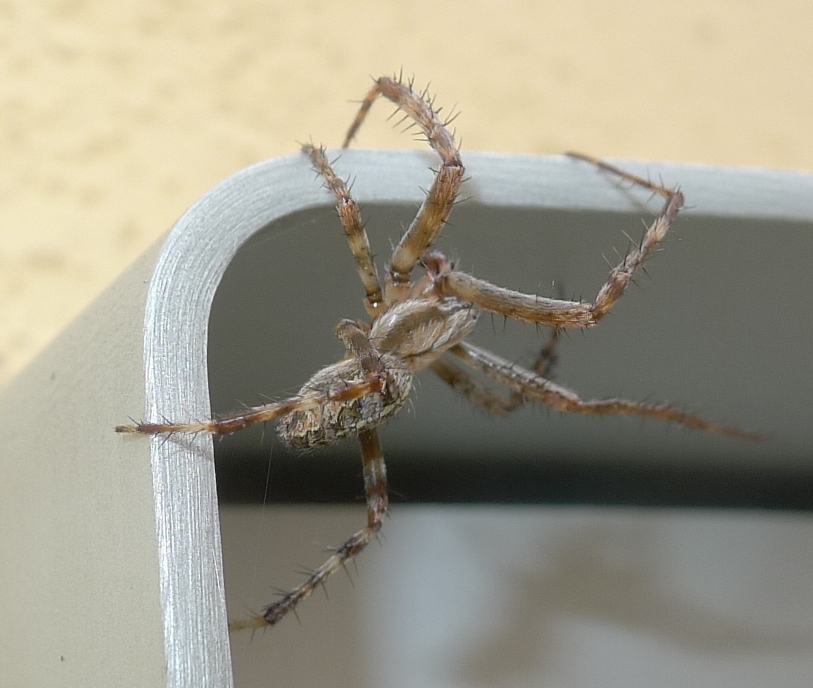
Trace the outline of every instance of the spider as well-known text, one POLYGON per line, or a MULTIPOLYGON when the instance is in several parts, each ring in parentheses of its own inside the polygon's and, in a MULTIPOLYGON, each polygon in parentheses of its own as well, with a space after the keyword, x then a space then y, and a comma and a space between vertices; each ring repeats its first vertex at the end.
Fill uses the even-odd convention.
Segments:
POLYGON ((533 401, 563 412, 597 415, 624 414, 655 418, 698 430, 754 440, 762 436, 711 422, 666 404, 655 405, 620 399, 583 400, 575 393, 547 379, 560 329, 592 327, 607 314, 625 291, 636 269, 657 249, 685 202, 681 191, 657 185, 588 156, 570 154, 666 199, 664 208, 644 234, 642 240, 611 273, 592 303, 547 298, 505 289, 457 270, 441 252, 431 249, 454 207, 465 174, 456 140, 425 91, 419 92, 399 78, 381 77, 374 82, 345 137, 342 147, 348 147, 379 95, 388 99, 415 124, 442 161, 418 214, 394 250, 383 284, 378 274, 358 207, 343 179, 336 175, 323 147, 302 146, 326 188, 336 197, 338 213, 365 292, 364 303, 370 322, 341 320, 335 332, 347 350, 345 358, 318 371, 295 396, 197 423, 145 423, 117 427, 116 432, 154 434, 195 433, 228 434, 259 423, 278 420, 277 431, 284 442, 295 449, 310 450, 356 436, 360 443, 367 508, 367 524, 338 548, 297 587, 269 605, 256 617, 230 624, 230 631, 276 624, 378 535, 388 511, 386 469, 377 428, 398 412, 407 401, 415 373, 428 368, 475 406, 499 417, 533 401), (553 334, 532 369, 525 369, 466 341, 482 311, 553 328, 553 334), (480 376, 508 390, 498 394, 482 383, 480 376), (420 266, 423 273, 413 280, 413 272, 420 266))

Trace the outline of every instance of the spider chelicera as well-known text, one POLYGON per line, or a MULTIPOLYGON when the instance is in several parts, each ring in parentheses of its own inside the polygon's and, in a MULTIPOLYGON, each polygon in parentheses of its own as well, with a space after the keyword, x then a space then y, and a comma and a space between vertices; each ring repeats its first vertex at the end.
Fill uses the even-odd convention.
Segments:
POLYGON ((454 207, 464 176, 464 168, 452 133, 424 92, 418 92, 400 79, 382 77, 374 82, 346 136, 343 147, 348 147, 378 96, 388 98, 416 124, 442 163, 417 215, 395 249, 382 285, 358 208, 344 180, 336 175, 323 148, 305 145, 303 150, 333 196, 366 295, 364 303, 371 322, 341 320, 335 332, 348 351, 345 358, 320 370, 292 397, 200 422, 184 423, 146 423, 117 427, 116 432, 154 434, 193 433, 228 434, 259 423, 278 420, 277 430, 283 441, 295 449, 310 450, 356 436, 361 446, 368 521, 298 586, 251 619, 231 623, 231 630, 276 624, 370 542, 380 531, 388 509, 386 470, 377 429, 406 404, 415 373, 428 368, 476 406, 498 417, 533 401, 563 412, 597 415, 623 414, 655 418, 698 430, 754 440, 762 436, 710 422, 667 404, 654 405, 621 399, 585 400, 547 378, 559 329, 592 327, 608 312, 625 291, 636 269, 657 249, 685 202, 681 191, 660 186, 587 156, 571 155, 665 198, 665 206, 639 242, 610 273, 593 302, 558 300, 499 287, 458 270, 433 245, 454 207), (526 369, 466 341, 482 311, 553 328, 553 334, 532 369, 526 369), (501 386, 506 392, 492 391, 481 378, 501 386), (417 280, 411 277, 418 265, 423 269, 417 280))

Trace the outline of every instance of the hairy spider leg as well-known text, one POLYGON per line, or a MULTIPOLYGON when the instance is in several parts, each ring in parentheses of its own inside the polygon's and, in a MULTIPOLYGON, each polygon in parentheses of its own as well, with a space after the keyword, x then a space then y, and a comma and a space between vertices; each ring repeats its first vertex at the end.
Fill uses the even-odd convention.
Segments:
POLYGON ((226 435, 259 424, 275 420, 285 415, 298 411, 303 411, 316 408, 330 402, 348 402, 366 395, 381 391, 382 383, 378 378, 344 384, 342 388, 325 392, 317 392, 302 394, 279 401, 266 404, 223 415, 208 421, 185 423, 155 423, 147 422, 116 426, 115 431, 119 433, 135 433, 152 435, 165 434, 189 434, 206 433, 214 435, 226 435))
POLYGON ((304 144, 301 150, 310 157, 314 169, 324 179, 325 187, 337 198, 337 211, 353 256, 366 294, 365 307, 370 317, 377 317, 384 309, 382 289, 373 258, 368 236, 365 230, 357 203, 350 193, 347 185, 343 179, 336 174, 327 158, 324 147, 317 148, 310 144, 304 144))
POLYGON ((526 399, 536 401, 562 412, 595 415, 630 415, 653 418, 664 421, 679 424, 694 430, 758 441, 764 439, 763 435, 709 422, 698 416, 665 404, 647 404, 621 399, 583 400, 576 393, 486 350, 464 342, 451 348, 449 352, 464 363, 496 382, 521 395, 526 399))
POLYGON ((438 153, 442 161, 433 183, 414 220, 402 237, 393 254, 387 282, 386 297, 388 303, 406 300, 409 295, 409 281, 411 273, 423 255, 434 243, 447 220, 455 203, 465 172, 455 140, 444 121, 439 118, 439 110, 435 111, 425 92, 419 93, 413 90, 411 83, 405 84, 399 79, 383 77, 376 80, 364 100, 343 142, 343 147, 348 147, 369 112, 372 105, 379 96, 387 98, 417 124, 432 149, 438 153))
POLYGON ((261 627, 276 624, 336 572, 370 543, 379 532, 387 515, 388 501, 386 471, 382 450, 377 431, 373 429, 360 432, 358 436, 361 448, 367 508, 367 525, 354 534, 319 567, 310 573, 305 581, 274 603, 267 606, 262 614, 250 619, 234 622, 229 625, 230 631, 261 627))
MULTIPOLYGON (((593 303, 554 299, 523 293, 497 286, 468 274, 453 270, 438 273, 435 277, 441 292, 472 303, 485 310, 515 319, 560 328, 584 328, 593 326, 608 313, 627 288, 636 270, 657 250, 684 203, 683 193, 656 186, 668 195, 663 211, 646 231, 639 245, 629 252, 622 262, 612 270, 593 303)), ((626 174, 625 178, 638 179, 626 174)))
MULTIPOLYGON (((514 391, 508 396, 485 386, 468 370, 455 365, 448 356, 444 356, 431 363, 430 368, 434 373, 475 406, 495 416, 503 416, 525 405, 528 399, 520 392, 514 391)), ((541 350, 534 364, 533 370, 541 378, 549 378, 557 359, 556 348, 560 337, 559 330, 555 329, 541 350)))

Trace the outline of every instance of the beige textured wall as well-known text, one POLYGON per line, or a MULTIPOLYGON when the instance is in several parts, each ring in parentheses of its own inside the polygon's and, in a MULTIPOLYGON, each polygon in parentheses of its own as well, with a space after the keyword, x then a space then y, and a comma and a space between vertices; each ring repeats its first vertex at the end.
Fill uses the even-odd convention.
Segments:
MULTIPOLYGON (((457 123, 465 149, 526 153, 551 153, 574 148, 606 156, 813 169, 813 4, 809 0, 646 2, 640 0, 548 2, 472 0, 465 4, 430 0, 363 2, 254 1, 72 0, 35 2, 11 0, 0 3, 0 207, 2 211, 0 254, 0 382, 16 372, 209 187, 236 170, 258 160, 294 151, 298 140, 338 143, 371 76, 403 69, 423 83, 430 80, 439 102, 463 111, 457 123)), ((383 123, 384 106, 358 141, 364 147, 412 145, 383 123)))

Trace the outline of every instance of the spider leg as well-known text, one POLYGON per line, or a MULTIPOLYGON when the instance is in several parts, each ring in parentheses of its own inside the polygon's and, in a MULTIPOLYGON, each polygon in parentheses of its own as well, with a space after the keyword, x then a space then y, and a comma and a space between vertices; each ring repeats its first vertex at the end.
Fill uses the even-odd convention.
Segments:
POLYGON ((225 415, 206 421, 187 423, 144 423, 116 426, 115 431, 119 433, 136 433, 153 435, 162 434, 186 434, 207 433, 215 435, 229 434, 257 424, 268 422, 297 411, 305 411, 319 407, 329 402, 348 402, 366 395, 381 391, 382 383, 380 378, 371 378, 360 381, 344 383, 341 387, 325 392, 316 392, 301 394, 280 401, 253 407, 225 415))
MULTIPOLYGON (((626 179, 633 180, 667 197, 664 209, 647 230, 641 241, 610 274, 593 303, 578 302, 547 298, 536 295, 526 294, 497 286, 467 274, 447 268, 433 275, 441 292, 472 303, 481 308, 508 317, 534 323, 562 328, 582 328, 594 326, 613 306, 624 293, 635 271, 657 250, 684 203, 684 197, 681 192, 660 187, 617 170, 626 179)), ((603 168, 612 171, 616 169, 602 163, 603 168)))
POLYGON ((302 149, 310 158, 314 168, 323 179, 326 187, 337 199, 337 210, 352 253, 357 266, 358 273, 366 293, 365 306, 370 316, 375 317, 382 310, 383 302, 382 289, 374 262, 368 237, 363 225, 357 203, 351 195, 345 181, 336 174, 327 158, 324 147, 317 148, 310 144, 305 144, 302 149))
POLYGON ((468 343, 462 343, 450 348, 449 352, 463 362, 492 380, 507 387, 527 400, 536 401, 562 412, 595 415, 630 415, 653 418, 682 425, 695 430, 758 441, 764 439, 763 435, 709 422, 698 416, 665 404, 652 405, 621 399, 583 400, 576 393, 494 354, 468 343))
POLYGON ((473 405, 490 414, 498 417, 503 416, 524 405, 524 398, 518 394, 506 396, 488 388, 475 378, 473 374, 455 365, 447 357, 441 357, 432 362, 428 367, 440 378, 473 405))
POLYGON ((403 301, 409 294, 409 275, 422 256, 435 241, 450 214, 462 183, 464 168, 454 138, 426 95, 413 90, 410 84, 404 84, 398 79, 383 77, 376 80, 364 100, 343 142, 343 147, 347 147, 359 129, 376 99, 382 95, 393 103, 417 124, 431 147, 440 156, 442 164, 430 189, 414 220, 402 237, 394 252, 389 271, 387 290, 387 302, 403 301))
POLYGON ((566 152, 565 155, 574 159, 583 161, 588 163, 635 185, 648 189, 654 193, 668 198, 676 192, 666 187, 654 183, 649 180, 627 172, 596 157, 581 153, 575 152, 566 152))
MULTIPOLYGON (((481 409, 495 416, 503 416, 525 405, 527 397, 514 390, 509 397, 489 389, 468 371, 460 368, 452 363, 447 357, 442 357, 435 360, 430 366, 431 370, 456 391, 463 395, 469 402, 481 409)), ((559 330, 554 330, 548 341, 543 347, 534 365, 534 370, 539 377, 547 377, 556 361, 555 349, 559 338, 559 330)))
POLYGON ((267 606, 262 615, 246 620, 234 622, 229 625, 230 631, 274 625, 278 622, 331 576, 340 569, 374 539, 380 530, 387 513, 388 502, 386 472, 380 441, 375 430, 359 432, 361 448, 367 507, 367 525, 354 534, 319 567, 312 572, 305 581, 274 603, 267 606))
POLYGON ((358 360, 363 371, 367 374, 366 379, 355 381, 342 381, 329 389, 305 392, 283 400, 249 408, 206 421, 187 423, 145 423, 117 426, 114 430, 119 433, 164 434, 184 434, 207 433, 217 435, 229 434, 262 423, 272 421, 291 413, 310 410, 332 402, 349 402, 369 394, 380 392, 386 383, 379 352, 371 345, 362 326, 352 320, 343 320, 336 326, 336 334, 351 355, 358 360))
POLYGON ((540 351, 534 364, 533 370, 538 376, 546 378, 550 377, 558 360, 558 355, 556 351, 561 335, 560 331, 557 327, 551 333, 547 341, 540 351))

